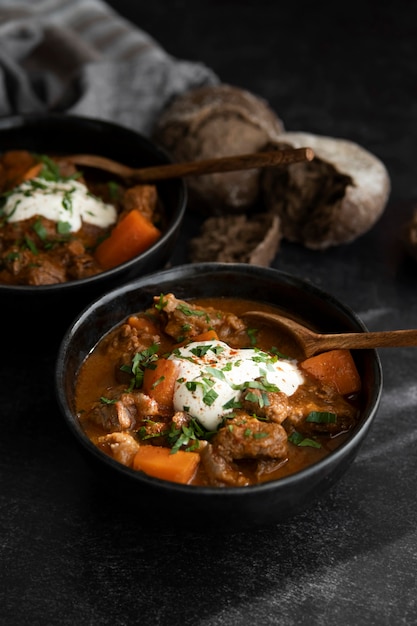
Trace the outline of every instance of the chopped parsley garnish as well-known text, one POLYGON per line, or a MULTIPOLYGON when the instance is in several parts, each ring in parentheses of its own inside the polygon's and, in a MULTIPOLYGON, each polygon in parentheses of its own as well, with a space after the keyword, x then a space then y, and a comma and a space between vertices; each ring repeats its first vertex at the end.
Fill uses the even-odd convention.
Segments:
POLYGON ((223 372, 223 371, 213 367, 207 366, 205 369, 206 372, 211 375, 218 379, 223 381, 226 380, 225 376, 223 372))
POLYGON ((194 348, 190 349, 191 353, 198 357, 202 357, 206 355, 208 351, 212 350, 212 345, 199 345, 194 348))
POLYGON ((40 253, 39 252, 35 243, 29 236, 25 235, 24 239, 25 243, 28 248, 34 255, 38 255, 40 253))
POLYGON ((291 359, 291 357, 281 352, 274 346, 270 348, 272 354, 279 358, 289 360, 291 359))
POLYGON ((66 191, 63 196, 62 203, 63 208, 68 211, 71 212, 73 211, 73 200, 72 195, 75 189, 71 189, 71 190, 66 191))
POLYGON ((257 340, 256 335, 259 332, 257 331, 259 330, 255 329, 248 328, 247 331, 246 331, 250 340, 250 344, 253 346, 256 345, 257 340))
POLYGON ((241 408, 242 406, 241 402, 237 401, 235 398, 231 398, 229 401, 224 404, 222 408, 225 410, 227 410, 241 408))
POLYGON ((107 185, 109 192, 110 197, 113 201, 117 200, 120 194, 120 186, 117 182, 113 181, 108 181, 107 185))
POLYGON ((310 422, 323 424, 327 424, 336 423, 337 419, 337 415, 332 412, 327 412, 312 411, 308 415, 305 422, 310 422))
POLYGON ((159 297, 158 302, 155 303, 155 308, 160 312, 165 308, 168 302, 168 301, 162 293, 161 293, 159 297))
POLYGON ((207 406, 211 406, 214 403, 218 396, 218 394, 215 390, 211 389, 205 393, 203 397, 203 401, 207 406))
POLYGON ((152 385, 152 389, 154 389, 165 380, 165 376, 160 376, 152 385))
POLYGON ((119 369, 132 375, 132 376, 128 391, 132 391, 133 389, 142 387, 145 368, 154 369, 155 367, 155 362, 158 358, 157 353, 159 347, 157 344, 153 344, 148 348, 140 352, 135 353, 133 357, 131 366, 124 365, 119 369))
POLYGON ((65 181, 74 180, 81 177, 81 172, 76 172, 68 176, 63 176, 60 172, 59 165, 52 159, 46 155, 40 154, 36 154, 32 155, 37 159, 37 161, 42 163, 42 168, 37 177, 52 182, 61 182, 65 181))
POLYGON ((180 303, 177 307, 178 310, 185 315, 188 316, 205 317, 206 321, 209 322, 210 318, 206 311, 192 308, 186 304, 180 303))
POLYGON ((280 391, 278 387, 274 384, 268 382, 265 376, 261 376, 256 380, 250 381, 246 381, 238 385, 233 385, 232 388, 236 390, 253 389, 258 389, 262 391, 276 392, 280 391))
POLYGON ((56 227, 57 232, 60 234, 68 234, 71 230, 71 226, 69 222, 59 221, 58 220, 56 227))
MULTIPOLYGON (((207 430, 195 419, 191 417, 188 423, 177 426, 173 421, 170 425, 169 428, 161 431, 148 433, 144 425, 137 433, 140 439, 144 440, 152 438, 162 437, 166 438, 171 449, 171 455, 182 449, 188 451, 192 451, 198 449, 200 440, 207 440, 216 432, 207 430)), ((146 421, 150 424, 154 424, 151 419, 146 421)))
POLYGON ((42 241, 45 241, 47 238, 47 232, 41 220, 42 219, 37 219, 34 223, 32 227, 33 230, 42 241))
POLYGON ((103 396, 101 396, 100 399, 100 401, 104 404, 110 405, 116 403, 116 400, 114 399, 109 399, 103 396))
POLYGON ((249 391, 245 396, 245 398, 247 401, 256 403, 261 408, 265 407, 270 405, 270 402, 266 393, 262 391, 259 395, 249 391))
POLYGON ((253 438, 256 439, 263 439, 268 437, 269 436, 267 432, 261 432, 263 431, 256 433, 254 433, 253 438))
POLYGON ((321 448, 321 444, 317 441, 313 439, 309 438, 305 438, 301 433, 295 431, 290 435, 288 437, 288 441, 299 447, 308 447, 321 448))

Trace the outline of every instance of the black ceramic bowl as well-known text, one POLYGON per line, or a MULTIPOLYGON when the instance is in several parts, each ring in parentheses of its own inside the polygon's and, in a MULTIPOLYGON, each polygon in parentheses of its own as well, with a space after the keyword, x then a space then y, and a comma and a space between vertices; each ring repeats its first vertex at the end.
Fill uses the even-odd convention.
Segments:
MULTIPOLYGON (((161 182, 157 187, 167 215, 167 226, 161 238, 147 250, 133 259, 115 268, 86 279, 46 286, 12 286, 0 285, 0 297, 3 316, 7 315, 12 324, 22 314, 27 318, 28 310, 35 321, 40 323, 53 317, 56 328, 58 323, 62 333, 75 315, 91 301, 103 293, 138 276, 163 268, 174 250, 186 207, 186 188, 182 179, 161 182)), ((75 153, 91 153, 109 157, 135 167, 157 165, 171 162, 169 156, 150 140, 127 128, 109 122, 63 114, 35 114, 31 115, 0 118, 0 152, 17 149, 23 149, 40 153, 70 154, 75 153)))
POLYGON ((56 387, 57 397, 64 419, 92 465, 109 498, 117 496, 137 505, 138 515, 188 526, 197 524, 211 529, 238 530, 274 523, 286 519, 309 505, 333 485, 349 467, 367 434, 378 408, 382 386, 382 374, 379 358, 374 350, 355 351, 355 359, 363 381, 364 405, 359 422, 347 441, 323 460, 294 475, 261 485, 235 488, 215 488, 181 485, 160 480, 126 468, 102 453, 84 434, 74 413, 74 387, 78 371, 85 358, 101 337, 130 314, 150 306, 154 295, 171 292, 181 299, 217 296, 243 297, 276 305, 324 332, 365 331, 365 326, 351 310, 313 285, 294 276, 272 269, 239 264, 209 264, 179 266, 141 278, 107 294, 89 306, 70 327, 60 346, 56 368, 56 387))

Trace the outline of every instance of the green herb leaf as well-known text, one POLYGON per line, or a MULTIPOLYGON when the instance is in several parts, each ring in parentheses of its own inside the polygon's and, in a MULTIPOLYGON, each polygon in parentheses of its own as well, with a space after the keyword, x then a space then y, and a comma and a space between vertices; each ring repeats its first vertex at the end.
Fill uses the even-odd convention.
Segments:
POLYGON ((206 372, 219 380, 224 381, 226 380, 225 376, 223 372, 223 371, 213 367, 207 366, 205 369, 206 372))
POLYGON ((190 352, 196 356, 198 357, 202 357, 206 355, 208 351, 210 351, 212 347, 211 345, 197 345, 196 347, 191 349, 190 352))
POLYGON ((241 408, 242 406, 242 404, 234 398, 232 398, 221 407, 225 410, 229 410, 232 409, 241 408))
POLYGON ((308 447, 321 448, 321 444, 315 440, 309 438, 305 438, 300 432, 295 431, 288 437, 288 441, 289 441, 295 445, 303 447, 305 446, 308 447))
POLYGON ((101 395, 100 400, 103 404, 109 405, 117 403, 115 399, 109 399, 103 396, 102 397, 101 395))
POLYGON ((165 380, 165 376, 161 376, 153 383, 152 388, 153 389, 155 388, 161 383, 165 380))
POLYGON ((308 415, 305 422, 309 422, 325 424, 336 423, 337 419, 337 415, 332 412, 327 412, 312 411, 308 415))
POLYGON ((47 239, 47 232, 41 220, 42 219, 37 219, 32 226, 33 231, 34 231, 43 242, 47 239))
POLYGON ((58 221, 56 225, 56 229, 59 234, 68 234, 71 230, 71 226, 69 222, 59 221, 58 221))
POLYGON ((207 321, 208 320, 210 319, 206 311, 204 311, 192 308, 189 306, 185 304, 179 304, 177 308, 177 309, 185 315, 188 316, 206 317, 207 321))
POLYGON ((25 239, 25 243, 28 248, 34 255, 38 255, 40 253, 39 252, 36 245, 32 239, 26 235, 25 234, 24 241, 25 239))
MULTIPOLYGON (((129 388, 129 392, 133 389, 142 387, 143 383, 144 371, 146 368, 153 369, 155 368, 155 362, 158 358, 157 353, 159 347, 157 344, 153 344, 148 348, 142 351, 136 353, 133 357, 130 372, 133 376, 129 388)), ((126 371, 125 367, 121 366, 121 371, 126 371)))
POLYGON ((164 294, 161 293, 159 297, 158 302, 154 305, 156 309, 160 312, 165 308, 168 302, 169 301, 165 298, 164 294))
POLYGON ((256 334, 258 333, 258 329, 254 329, 248 328, 246 332, 250 340, 250 344, 253 346, 254 344, 255 346, 257 341, 256 334))
POLYGON ((214 403, 218 396, 217 392, 216 392, 212 389, 211 388, 203 397, 203 401, 207 406, 211 406, 214 403))
POLYGON ((264 432, 257 432, 259 433, 254 433, 253 438, 256 439, 263 439, 268 437, 269 436, 268 433, 264 432))

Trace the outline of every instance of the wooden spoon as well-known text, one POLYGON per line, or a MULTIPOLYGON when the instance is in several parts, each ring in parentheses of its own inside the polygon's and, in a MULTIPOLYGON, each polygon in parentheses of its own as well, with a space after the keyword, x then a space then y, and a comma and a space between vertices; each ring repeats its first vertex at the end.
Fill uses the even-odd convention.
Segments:
POLYGON ((250 311, 245 313, 244 317, 274 325, 283 331, 295 341, 302 351, 306 358, 327 350, 338 349, 368 349, 388 347, 408 347, 417 346, 417 329, 410 329, 387 331, 365 332, 354 332, 327 334, 321 334, 313 331, 289 318, 277 314, 260 311, 250 311))
POLYGON ((167 164, 136 169, 107 158, 96 155, 80 154, 67 156, 66 159, 77 165, 92 167, 104 170, 123 178, 133 180, 139 183, 150 183, 160 180, 215 173, 270 167, 305 161, 310 161, 315 157, 312 148, 303 148, 276 150, 272 151, 230 156, 190 162, 167 164))

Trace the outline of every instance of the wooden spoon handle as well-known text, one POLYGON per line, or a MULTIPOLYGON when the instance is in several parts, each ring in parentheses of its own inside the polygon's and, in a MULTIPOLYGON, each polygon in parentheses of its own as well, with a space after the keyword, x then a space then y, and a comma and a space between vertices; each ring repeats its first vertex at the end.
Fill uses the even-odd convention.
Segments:
POLYGON ((314 152, 309 148, 301 148, 297 149, 277 150, 269 152, 240 155, 208 159, 199 161, 184 163, 178 163, 160 166, 150 167, 135 171, 134 176, 137 182, 154 181, 185 176, 191 176, 215 173, 219 173, 283 165, 303 161, 308 161, 314 159, 314 152))
POLYGON ((367 349, 390 347, 408 347, 417 346, 417 329, 403 329, 405 330, 381 331, 358 333, 344 333, 327 335, 319 335, 315 343, 320 346, 320 350, 327 350, 336 348, 357 349, 367 349))
POLYGON ((312 148, 308 148, 287 149, 215 158, 191 162, 167 164, 136 169, 124 165, 107 158, 96 155, 79 154, 66 157, 73 163, 86 166, 99 168, 117 175, 134 180, 139 183, 151 183, 160 180, 208 174, 276 166, 311 160, 315 157, 312 148))

